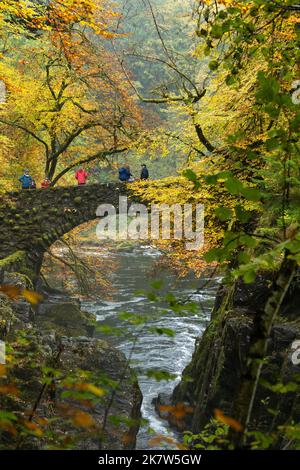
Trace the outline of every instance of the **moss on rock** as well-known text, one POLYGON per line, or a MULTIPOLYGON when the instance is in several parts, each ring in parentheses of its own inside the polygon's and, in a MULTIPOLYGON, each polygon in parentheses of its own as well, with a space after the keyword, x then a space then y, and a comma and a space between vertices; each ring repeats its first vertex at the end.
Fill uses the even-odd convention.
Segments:
POLYGON ((15 266, 18 265, 22 264, 26 262, 26 252, 21 250, 17 250, 19 251, 16 251, 10 255, 0 260, 0 269, 7 270, 9 270, 15 266))
POLYGON ((71 337, 86 336, 91 336, 95 327, 96 318, 91 314, 84 312, 75 304, 71 302, 67 302, 59 304, 54 304, 45 309, 43 314, 37 316, 37 323, 42 330, 47 331, 53 331, 53 330, 62 335, 71 337))

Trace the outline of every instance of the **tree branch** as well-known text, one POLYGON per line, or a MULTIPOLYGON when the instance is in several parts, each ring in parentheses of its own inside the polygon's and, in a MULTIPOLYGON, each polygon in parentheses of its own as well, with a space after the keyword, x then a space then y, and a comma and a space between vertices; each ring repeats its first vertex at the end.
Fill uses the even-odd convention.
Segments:
POLYGON ((44 146, 46 150, 46 154, 47 158, 49 154, 49 147, 47 143, 41 138, 32 131, 28 129, 24 126, 15 122, 13 122, 5 121, 4 119, 0 118, 0 122, 1 122, 6 125, 19 129, 25 132, 31 136, 44 146))
POLYGON ((121 149, 113 149, 105 151, 100 151, 88 157, 87 157, 75 162, 64 169, 54 178, 51 185, 54 186, 61 177, 77 166, 83 165, 84 164, 89 163, 98 159, 103 159, 109 156, 116 154, 123 153, 128 150, 127 148, 123 148, 121 149))

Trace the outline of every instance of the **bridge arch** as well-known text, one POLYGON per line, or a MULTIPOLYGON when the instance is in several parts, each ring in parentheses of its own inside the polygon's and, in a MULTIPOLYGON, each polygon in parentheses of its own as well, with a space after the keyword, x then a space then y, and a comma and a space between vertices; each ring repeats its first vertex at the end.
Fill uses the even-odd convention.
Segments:
POLYGON ((108 183, 106 184, 97 184, 69 187, 57 187, 45 189, 30 190, 7 193, 2 199, 0 206, 0 221, 1 225, 0 240, 0 258, 15 261, 20 259, 22 253, 25 258, 23 262, 31 268, 35 267, 37 273, 45 251, 62 236, 81 224, 97 218, 96 211, 99 204, 112 204, 118 209, 120 196, 128 196, 133 200, 135 199, 125 183, 108 183))

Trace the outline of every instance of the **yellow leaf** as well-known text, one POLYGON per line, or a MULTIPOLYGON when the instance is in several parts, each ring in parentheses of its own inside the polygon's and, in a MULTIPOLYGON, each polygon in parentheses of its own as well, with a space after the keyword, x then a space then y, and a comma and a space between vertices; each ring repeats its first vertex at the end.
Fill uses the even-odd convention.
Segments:
POLYGON ((22 292, 22 294, 27 301, 34 305, 38 304, 39 302, 43 300, 43 296, 37 293, 37 292, 26 290, 28 289, 24 289, 22 292))
POLYGON ((92 384, 85 384, 85 389, 90 392, 99 397, 105 395, 105 390, 98 387, 92 384))

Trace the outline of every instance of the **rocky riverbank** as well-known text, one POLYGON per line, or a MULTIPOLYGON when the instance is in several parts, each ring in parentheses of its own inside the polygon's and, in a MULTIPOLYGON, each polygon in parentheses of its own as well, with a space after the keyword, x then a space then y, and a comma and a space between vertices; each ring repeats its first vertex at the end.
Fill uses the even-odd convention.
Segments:
MULTIPOLYGON (((18 394, 11 396, 0 395, 1 409, 14 413, 20 418, 33 415, 30 420, 32 428, 39 426, 40 433, 36 435, 35 431, 20 440, 14 435, 1 434, 0 440, 5 448, 49 448, 104 449, 134 449, 140 420, 142 396, 135 376, 129 366, 125 356, 106 341, 93 338, 95 320, 93 316, 82 311, 78 300, 57 291, 42 290, 46 299, 36 309, 22 301, 9 301, 6 296, 0 295, 0 339, 13 347, 18 360, 10 369, 10 383, 18 383, 18 394), (50 385, 45 387, 48 380, 50 385)), ((4 282, 11 281, 9 273, 4 282)))

